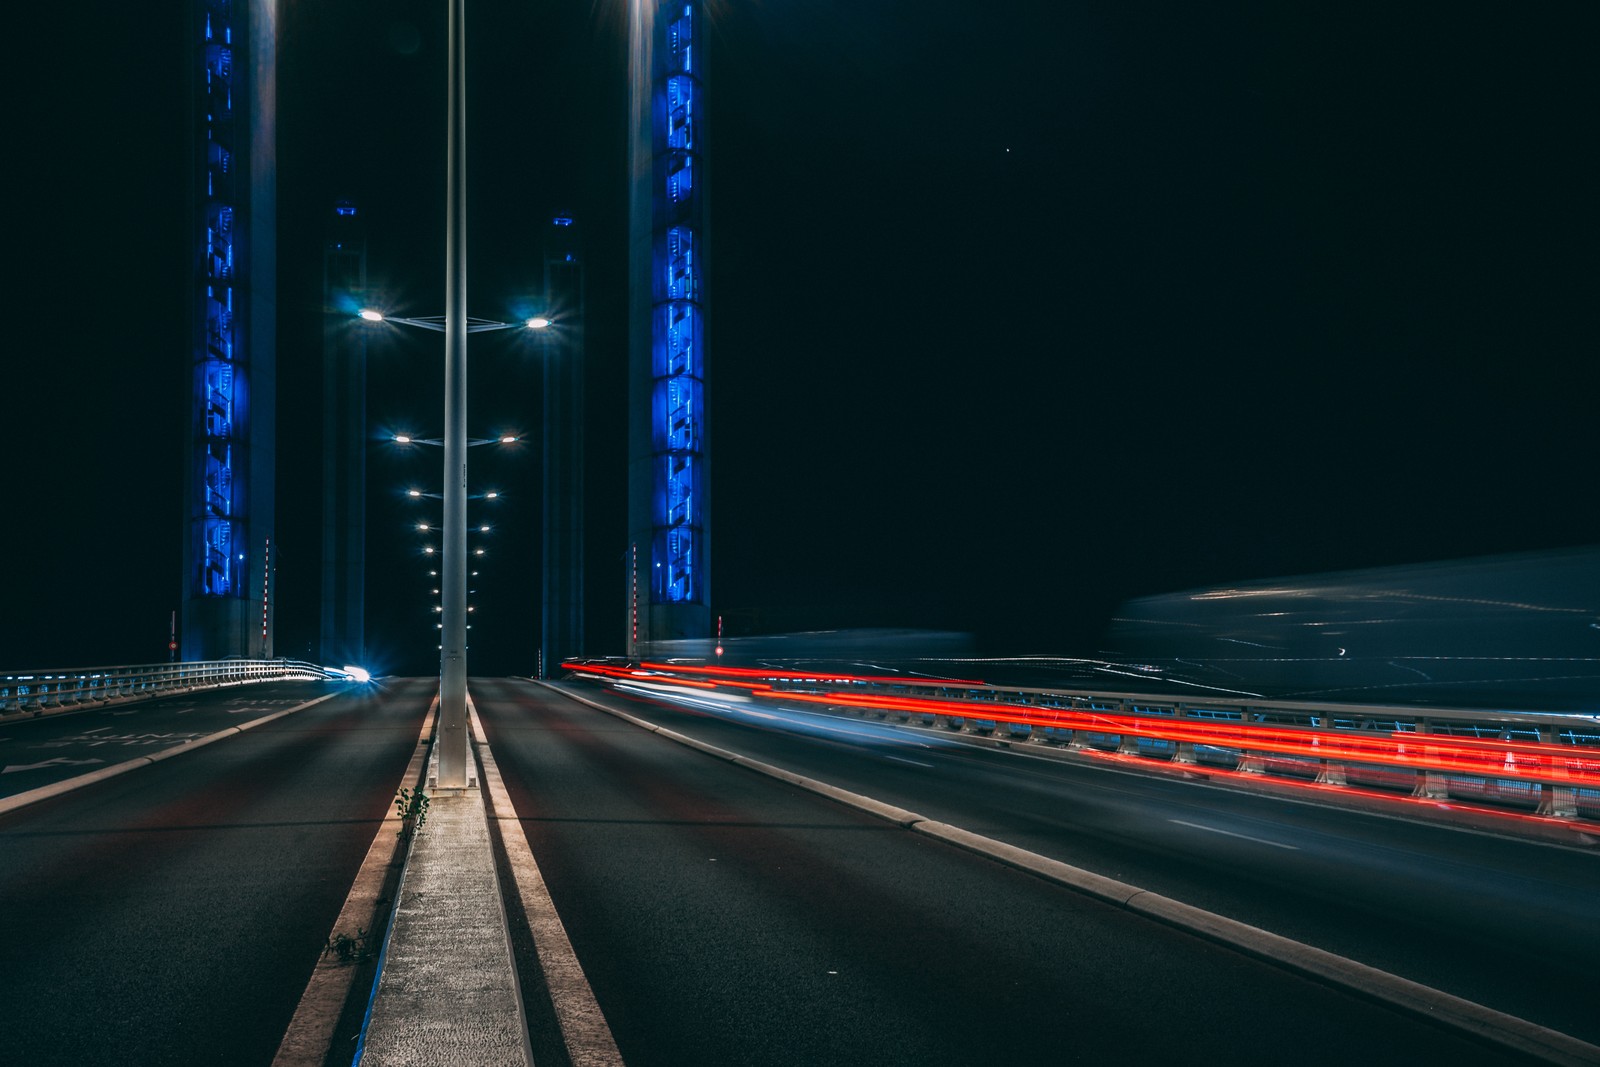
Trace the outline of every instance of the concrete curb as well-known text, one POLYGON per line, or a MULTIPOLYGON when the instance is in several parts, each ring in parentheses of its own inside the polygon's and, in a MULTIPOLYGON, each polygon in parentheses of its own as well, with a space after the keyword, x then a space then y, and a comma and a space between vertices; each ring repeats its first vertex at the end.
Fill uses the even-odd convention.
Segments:
POLYGON ((0 815, 46 800, 213 743, 306 709, 340 694, 334 692, 290 708, 279 711, 146 756, 142 756, 31 790, 0 799, 0 815))
MULTIPOLYGON (((339 1021, 360 968, 357 963, 345 963, 325 957, 319 958, 273 1060, 272 1067, 319 1067, 327 1060, 339 1021)), ((365 928, 372 937, 382 888, 402 846, 398 832, 401 821, 400 813, 392 807, 382 821, 329 936, 329 942, 341 931, 350 934, 365 928)), ((437 704, 437 695, 429 707, 412 755, 398 788, 416 787, 426 765, 437 704)))
POLYGON ((1515 1053, 1573 1067, 1600 1063, 1600 1047, 1340 956, 1062 862, 897 808, 873 799, 698 741, 550 684, 539 682, 575 701, 711 755, 805 789, 874 816, 1083 893, 1123 909, 1433 1023, 1456 1030, 1515 1053))

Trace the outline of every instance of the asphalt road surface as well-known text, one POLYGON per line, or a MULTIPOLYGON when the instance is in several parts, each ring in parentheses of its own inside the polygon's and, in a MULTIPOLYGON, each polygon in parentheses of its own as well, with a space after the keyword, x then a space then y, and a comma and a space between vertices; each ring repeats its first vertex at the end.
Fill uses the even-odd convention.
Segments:
MULTIPOLYGON (((1148 1063, 1496 1063, 1506 1058, 1444 1030, 1241 956, 671 742, 530 683, 475 679, 473 697, 533 852, 628 1065, 1148 1063)), ((1019 816, 1036 837, 1115 841, 1137 822, 1152 824, 1157 842, 1177 836, 1173 816, 1205 826, 1213 814, 1165 798, 1104 800, 1141 792, 1142 779, 1095 772, 1103 799, 1077 794, 1095 787, 1016 758, 993 761, 945 746, 864 751, 855 740, 744 725, 662 708, 647 699, 585 691, 679 730, 704 730, 717 742, 978 831, 1019 816)), ((1250 874, 1254 858, 1201 829, 1214 868, 1266 887, 1283 873, 1250 874)), ((1301 834, 1292 820, 1312 817, 1296 806, 1287 825, 1261 800, 1253 835, 1301 834)), ((1173 860, 1178 884, 1205 882, 1204 864, 1173 860)), ((1378 848, 1391 823, 1374 820, 1366 836, 1378 848)), ((1113 865, 1103 873, 1129 877, 1149 871, 1113 865)), ((1234 891, 1226 881, 1209 889, 1213 897, 1234 891)))
POLYGON ((1126 772, 1099 759, 1057 759, 1032 746, 964 742, 945 731, 802 713, 779 714, 762 702, 729 714, 710 707, 646 705, 625 693, 605 697, 670 728, 878 799, 1280 934, 1600 1045, 1594 961, 1600 960, 1600 849, 1583 850, 1240 792, 1198 781, 1126 772))
MULTIPOLYGON (((334 698, 239 735, 0 817, 0 947, 5 959, 0 1000, 0 1063, 22 1065, 269 1064, 410 757, 436 682, 420 678, 361 688, 344 683, 265 684, 138 705, 122 716, 95 712, 7 725, 0 759, 13 766, 57 758, 119 760, 154 749, 128 740, 207 733, 332 692, 334 698)), ((46 767, 0 775, 7 790, 43 784, 39 776, 62 773, 46 767)), ((81 772, 92 764, 52 764, 81 772)))

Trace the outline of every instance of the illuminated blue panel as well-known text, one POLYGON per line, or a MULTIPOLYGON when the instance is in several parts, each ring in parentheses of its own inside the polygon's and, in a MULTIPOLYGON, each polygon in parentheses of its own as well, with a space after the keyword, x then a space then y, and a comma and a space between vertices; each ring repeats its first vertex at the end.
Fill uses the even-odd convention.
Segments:
POLYGON ((699 269, 694 253, 694 230, 686 224, 670 228, 667 233, 665 272, 667 295, 670 300, 697 300, 699 296, 699 269))
POLYGON ((674 205, 685 203, 690 199, 694 191, 693 174, 693 157, 685 153, 673 153, 668 157, 667 170, 667 192, 669 202, 674 205))
POLYGON ((669 72, 693 73, 694 69, 693 62, 693 4, 666 4, 666 13, 682 7, 669 21, 666 37, 667 50, 666 67, 669 72))
POLYGON ((197 228, 201 327, 193 389, 195 448, 194 491, 198 498, 190 502, 200 552, 192 589, 195 595, 221 597, 243 595, 242 566, 235 544, 236 527, 241 520, 235 474, 237 433, 241 421, 243 401, 238 329, 235 313, 236 212, 241 190, 234 159, 237 146, 234 109, 234 28, 229 0, 207 0, 201 27, 204 87, 201 129, 205 195, 197 228))
POLYGON ((703 406, 703 384, 696 379, 685 376, 655 380, 652 398, 653 446, 657 453, 699 453, 701 449, 700 425, 703 406))
POLYGON ((654 310, 653 335, 658 341, 653 352, 652 375, 657 378, 683 375, 702 376, 699 340, 701 332, 701 312, 697 305, 682 300, 658 305, 654 310))
POLYGON ((667 79, 667 129, 666 142, 671 149, 694 149, 694 108, 695 83, 690 76, 680 75, 667 79))

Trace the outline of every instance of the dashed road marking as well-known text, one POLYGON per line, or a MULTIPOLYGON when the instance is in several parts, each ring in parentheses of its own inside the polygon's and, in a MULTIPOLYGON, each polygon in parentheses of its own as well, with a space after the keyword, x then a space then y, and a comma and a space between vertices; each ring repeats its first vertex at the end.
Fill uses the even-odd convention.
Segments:
POLYGON ((1274 841, 1218 828, 1177 819, 1169 819, 1172 823, 1200 830, 1224 835, 1274 847, 1291 850, 1299 850, 1299 846, 1274 841))

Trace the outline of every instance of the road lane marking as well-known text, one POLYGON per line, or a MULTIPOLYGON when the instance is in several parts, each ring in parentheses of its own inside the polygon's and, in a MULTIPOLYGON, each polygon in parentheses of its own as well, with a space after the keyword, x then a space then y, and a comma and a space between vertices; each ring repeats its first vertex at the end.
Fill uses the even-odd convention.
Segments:
MULTIPOLYGON (((173 737, 194 738, 155 752, 88 771, 80 775, 6 797, 0 797, 0 816, 18 809, 172 757, 179 754, 196 750, 219 740, 237 735, 333 698, 340 694, 333 692, 287 709, 204 736, 188 735, 164 735, 169 740, 173 737)), ((57 743, 32 747, 41 748, 62 747, 57 743)), ((142 743, 134 741, 122 741, 124 745, 142 743)), ((106 739, 95 739, 98 744, 106 739)))
POLYGON ((898 762, 909 764, 924 768, 932 769, 934 765, 901 757, 885 754, 884 758, 898 762))
POLYGON ((488 804, 488 815, 498 824, 502 847, 524 913, 562 1039, 574 1067, 622 1067, 623 1062, 610 1029, 560 919, 489 746, 479 717, 469 694, 467 702, 472 732, 482 770, 482 791, 488 804))
POLYGON ((1298 850, 1299 846, 1274 841, 1218 828, 1177 819, 1169 819, 1169 822, 1191 828, 1224 835, 1257 843, 1290 850, 1298 850))
POLYGON ((28 765, 7 765, 0 770, 0 774, 29 771, 56 766, 72 766, 105 763, 103 759, 94 758, 79 760, 69 759, 62 757, 52 759, 28 765))

